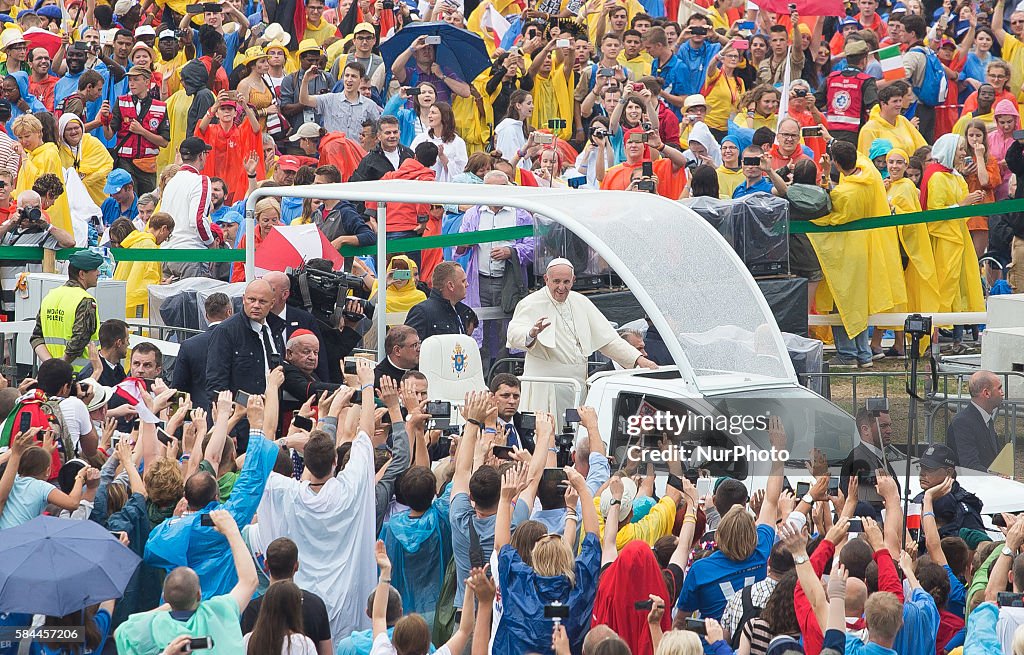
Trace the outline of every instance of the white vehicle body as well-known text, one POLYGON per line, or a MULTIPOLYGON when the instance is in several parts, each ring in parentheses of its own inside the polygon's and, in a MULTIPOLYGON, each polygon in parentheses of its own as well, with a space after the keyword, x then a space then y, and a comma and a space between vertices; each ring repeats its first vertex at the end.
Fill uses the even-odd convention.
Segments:
MULTIPOLYGON (((252 209, 261 197, 290 197, 370 201, 445 204, 473 204, 518 207, 534 213, 540 223, 554 221, 566 227, 587 243, 627 285, 662 338, 676 366, 641 374, 629 371, 597 376, 588 383, 585 403, 597 407, 602 433, 616 447, 615 423, 624 419, 617 405, 631 394, 704 409, 753 395, 752 406, 769 404, 781 415, 790 438, 791 461, 787 471, 791 484, 811 479, 805 468, 794 463, 807 457, 811 446, 823 449, 831 461, 843 456, 858 443, 853 419, 845 411, 800 385, 772 311, 755 281, 729 244, 704 219, 682 204, 645 193, 401 181, 382 181, 296 187, 274 187, 255 190, 247 199, 246 229, 254 230, 252 209)), ((974 472, 961 478, 965 487, 983 499, 985 513, 1024 509, 1024 484, 974 472)), ((742 480, 752 489, 764 488, 769 462, 748 462, 742 480)), ((387 215, 378 216, 378 279, 384 279, 387 215)), ((729 437, 738 445, 767 446, 767 435, 754 430, 729 437)), ((253 246, 247 248, 247 278, 254 276, 253 246)), ((912 469, 910 494, 918 492, 916 471, 912 469)), ((382 348, 384 324, 379 322, 378 346, 382 348)), ((386 301, 386 287, 380 287, 378 305, 386 301)), ((902 471, 902 461, 891 461, 896 471, 902 471)))

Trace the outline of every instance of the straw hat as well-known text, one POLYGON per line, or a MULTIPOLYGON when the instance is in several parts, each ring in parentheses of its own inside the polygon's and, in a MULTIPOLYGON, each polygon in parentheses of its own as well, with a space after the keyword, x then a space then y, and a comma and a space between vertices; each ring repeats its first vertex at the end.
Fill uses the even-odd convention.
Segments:
POLYGON ((290 44, 291 36, 279 23, 270 23, 263 32, 262 38, 268 42, 280 42, 282 47, 286 47, 290 44))
POLYGON ((269 57, 269 55, 261 46, 251 46, 245 51, 243 57, 237 62, 241 65, 248 65, 260 59, 264 59, 269 57))

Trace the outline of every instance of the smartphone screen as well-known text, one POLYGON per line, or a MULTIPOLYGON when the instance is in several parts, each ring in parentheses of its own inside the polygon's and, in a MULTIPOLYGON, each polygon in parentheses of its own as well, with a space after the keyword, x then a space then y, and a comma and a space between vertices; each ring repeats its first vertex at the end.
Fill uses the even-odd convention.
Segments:
POLYGON ((565 420, 566 424, 578 423, 580 422, 580 418, 578 410, 574 408, 566 409, 565 416, 565 420))
POLYGON ((698 477, 696 485, 699 498, 700 497, 704 497, 712 493, 714 481, 713 478, 705 477, 698 477))
POLYGON ((800 499, 809 492, 810 487, 810 483, 806 482, 798 482, 795 493, 798 499, 800 499))
POLYGON ((646 177, 651 177, 653 174, 653 163, 649 161, 642 162, 642 175, 646 177))
POLYGON ((496 445, 492 447, 492 451, 495 457, 501 460, 509 461, 513 459, 512 455, 514 451, 512 447, 496 445))

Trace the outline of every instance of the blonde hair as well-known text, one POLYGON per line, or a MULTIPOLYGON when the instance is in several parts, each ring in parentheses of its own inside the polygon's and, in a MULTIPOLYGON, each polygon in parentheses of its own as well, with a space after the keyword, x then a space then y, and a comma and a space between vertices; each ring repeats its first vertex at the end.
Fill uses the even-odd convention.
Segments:
POLYGON ((144 480, 149 500, 159 507, 169 507, 174 505, 184 496, 184 480, 179 466, 177 462, 167 458, 159 458, 146 474, 144 480))
POLYGON ((124 484, 116 483, 112 483, 107 486, 107 516, 120 511, 127 502, 129 496, 128 489, 124 484))
POLYGON ((702 655, 703 649, 700 639, 694 632, 681 630, 672 630, 664 634, 655 652, 655 655, 702 655))
POLYGON ((271 209, 275 210, 278 214, 279 217, 281 213, 281 208, 279 202, 273 198, 268 197, 260 200, 255 204, 254 211, 254 217, 257 221, 263 213, 271 209))
POLYGON ((13 119, 11 126, 11 131, 17 138, 23 135, 36 134, 42 134, 43 130, 42 122, 32 114, 22 114, 13 119))
POLYGON ((162 195, 163 190, 172 177, 180 170, 181 166, 180 164, 175 163, 165 166, 160 173, 158 179, 158 188, 161 195, 162 195))
POLYGON ((729 559, 733 561, 742 561, 748 558, 755 551, 757 544, 757 532, 753 519, 742 505, 734 505, 721 520, 716 531, 716 539, 719 550, 729 559))
POLYGON ((873 637, 877 635, 880 640, 887 641, 893 640, 903 624, 902 613, 902 604, 894 594, 890 592, 879 591, 870 595, 865 604, 865 619, 869 633, 873 637))
POLYGON ((561 538, 543 538, 534 545, 531 553, 532 567, 538 575, 546 577, 564 576, 568 578, 571 586, 575 585, 576 580, 574 567, 575 563, 572 551, 561 538))

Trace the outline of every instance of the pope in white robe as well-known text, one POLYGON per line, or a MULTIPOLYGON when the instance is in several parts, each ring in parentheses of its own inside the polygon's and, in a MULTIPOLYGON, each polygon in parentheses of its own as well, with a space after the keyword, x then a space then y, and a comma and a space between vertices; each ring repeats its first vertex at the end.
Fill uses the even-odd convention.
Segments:
MULTIPOLYGON (((526 351, 524 376, 570 378, 579 382, 585 397, 588 359, 593 352, 600 351, 624 368, 642 367, 654 369, 658 366, 622 338, 589 299, 571 289, 575 279, 573 265, 567 259, 557 258, 549 263, 544 277, 545 287, 531 294, 518 303, 508 328, 507 347, 526 351)), ((577 406, 572 386, 565 384, 523 382, 521 407, 526 411, 550 412, 561 417, 566 409, 577 406)))

